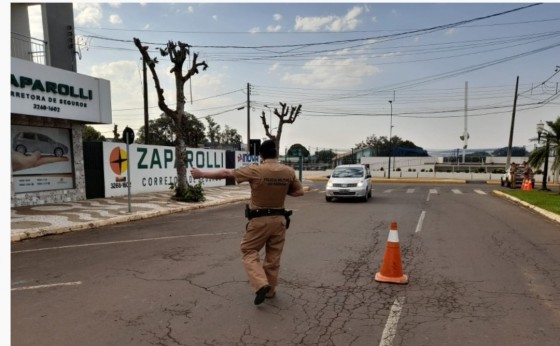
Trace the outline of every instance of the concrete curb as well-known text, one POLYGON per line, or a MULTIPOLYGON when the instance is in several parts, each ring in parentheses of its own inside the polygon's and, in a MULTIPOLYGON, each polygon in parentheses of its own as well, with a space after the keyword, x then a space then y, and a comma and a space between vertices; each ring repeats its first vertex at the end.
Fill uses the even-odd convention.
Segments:
POLYGON ((519 199, 497 190, 494 190, 493 193, 494 194, 501 197, 506 198, 514 202, 532 210, 546 217, 555 222, 560 223, 560 215, 551 212, 530 204, 519 199))

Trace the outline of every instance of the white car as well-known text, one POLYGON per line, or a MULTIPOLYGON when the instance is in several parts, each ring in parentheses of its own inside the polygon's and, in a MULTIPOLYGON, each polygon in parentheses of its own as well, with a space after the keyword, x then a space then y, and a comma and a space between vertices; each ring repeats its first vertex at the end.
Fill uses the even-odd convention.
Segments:
POLYGON ((372 189, 371 174, 367 166, 360 164, 350 164, 348 165, 340 165, 335 168, 330 176, 326 186, 325 195, 326 201, 329 202, 335 199, 352 198, 359 199, 365 202, 372 196, 372 189))

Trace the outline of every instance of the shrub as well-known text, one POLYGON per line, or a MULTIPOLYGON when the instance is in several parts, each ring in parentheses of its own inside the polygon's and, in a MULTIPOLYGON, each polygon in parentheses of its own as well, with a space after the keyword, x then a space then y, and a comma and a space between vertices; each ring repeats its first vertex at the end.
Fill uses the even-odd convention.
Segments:
POLYGON ((202 182, 200 180, 197 184, 193 185, 188 185, 186 190, 181 194, 177 189, 174 183, 170 183, 170 189, 175 190, 175 198, 177 201, 188 202, 202 202, 206 200, 204 193, 204 190, 202 186, 202 182))

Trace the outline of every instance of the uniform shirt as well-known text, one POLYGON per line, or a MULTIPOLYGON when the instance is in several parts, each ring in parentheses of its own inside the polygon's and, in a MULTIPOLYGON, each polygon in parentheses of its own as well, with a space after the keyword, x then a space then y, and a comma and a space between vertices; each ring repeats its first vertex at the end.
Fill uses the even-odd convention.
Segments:
POLYGON ((251 196, 250 209, 280 209, 284 208, 285 198, 287 194, 298 190, 302 188, 301 182, 296 177, 294 169, 281 163, 276 159, 268 159, 259 165, 251 165, 240 168, 234 170, 234 175, 237 183, 249 182, 251 189, 251 196))

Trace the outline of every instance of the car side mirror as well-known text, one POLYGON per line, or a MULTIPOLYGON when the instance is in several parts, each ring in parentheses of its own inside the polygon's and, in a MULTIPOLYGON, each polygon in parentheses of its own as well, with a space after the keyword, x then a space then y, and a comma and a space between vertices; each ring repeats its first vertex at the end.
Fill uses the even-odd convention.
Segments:
POLYGON ((328 176, 326 177, 330 179, 332 177, 330 175, 326 175, 328 176))
POLYGON ((371 178, 372 177, 371 174, 369 174, 365 176, 367 177, 365 178, 371 178))

